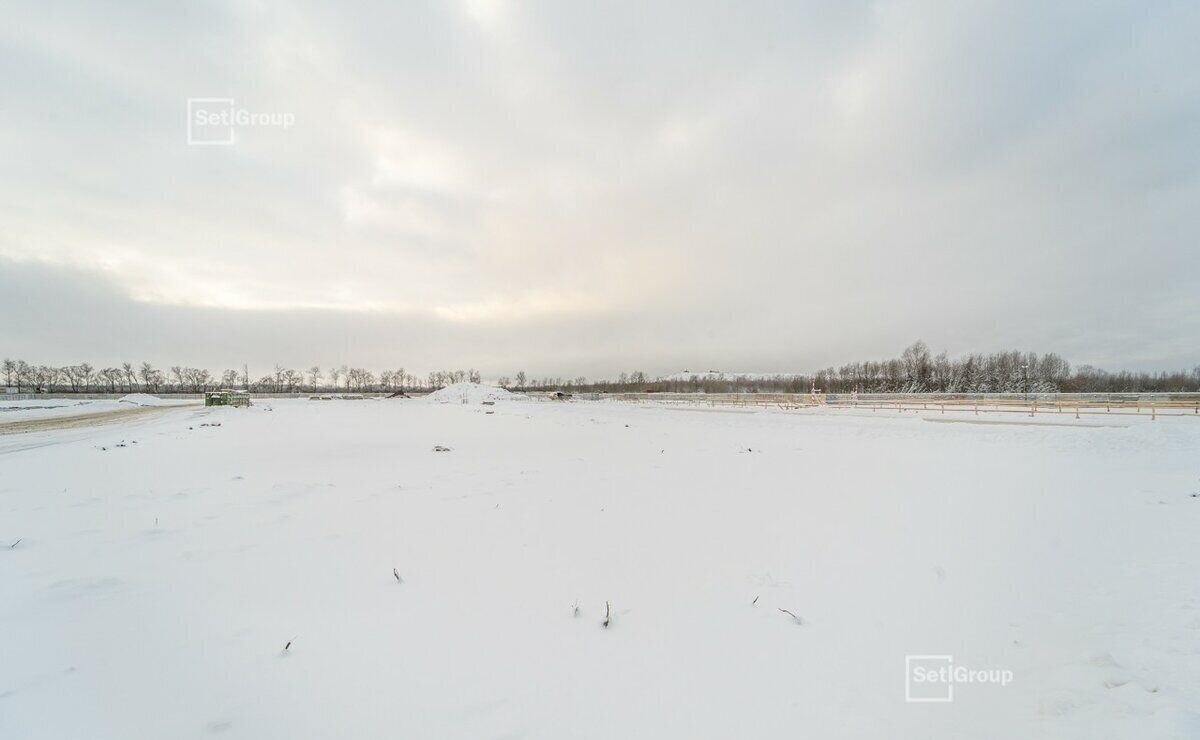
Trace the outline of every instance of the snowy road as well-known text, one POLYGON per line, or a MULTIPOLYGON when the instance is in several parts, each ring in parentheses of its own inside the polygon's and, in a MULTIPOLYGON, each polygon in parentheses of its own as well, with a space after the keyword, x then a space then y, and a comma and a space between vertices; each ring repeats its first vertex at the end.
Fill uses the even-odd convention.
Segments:
POLYGON ((1200 500, 1200 423, 1192 419, 1132 420, 1117 428, 926 423, 919 417, 822 412, 680 413, 677 408, 596 403, 497 402, 494 406, 397 401, 275 401, 244 409, 187 409, 106 426, 34 432, 0 438, 0 562, 0 738, 555 738, 1192 738, 1200 736, 1200 500), (1012 671, 1011 684, 959 684, 950 703, 905 702, 907 655, 952 655, 956 666, 1012 671))

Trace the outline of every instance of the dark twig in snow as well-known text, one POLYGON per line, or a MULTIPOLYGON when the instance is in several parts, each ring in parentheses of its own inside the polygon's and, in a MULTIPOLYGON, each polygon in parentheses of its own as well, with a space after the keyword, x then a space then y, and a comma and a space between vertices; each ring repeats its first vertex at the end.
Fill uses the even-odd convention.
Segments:
POLYGON ((752 602, 752 606, 756 606, 757 603, 760 597, 761 596, 756 596, 752 602))
POLYGON ((393 574, 395 578, 398 583, 402 583, 403 581, 396 568, 393 568, 393 574))
POLYGON ((9 547, 9 549, 12 549, 16 547, 23 539, 24 538, 19 538, 19 539, 12 543, 9 547))
POLYGON ((611 606, 610 602, 606 601, 606 615, 602 625, 604 628, 608 628, 611 624, 612 621, 611 606))
POLYGON ((573 606, 573 617, 578 618, 580 615, 580 610, 577 600, 573 606))
POLYGON ((801 618, 792 612, 786 609, 778 608, 778 611, 787 614, 792 617, 796 624, 803 624, 801 618))

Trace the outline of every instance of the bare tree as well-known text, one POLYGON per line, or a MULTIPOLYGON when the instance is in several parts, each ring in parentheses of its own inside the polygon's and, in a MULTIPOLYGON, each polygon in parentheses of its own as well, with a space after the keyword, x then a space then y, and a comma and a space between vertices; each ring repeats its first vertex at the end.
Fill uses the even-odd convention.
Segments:
POLYGON ((142 361, 138 372, 143 386, 143 390, 151 392, 157 392, 157 384, 154 382, 157 378, 157 372, 149 362, 142 361))
POLYGON ((73 366, 68 365, 60 368, 60 374, 66 379, 70 386, 71 392, 79 392, 79 383, 77 373, 77 369, 73 366))
POLYGON ((98 372, 98 378, 107 384, 109 393, 115 393, 117 386, 121 381, 124 373, 118 368, 105 368, 98 372))
POLYGON ((85 390, 89 387, 94 374, 94 369, 92 365, 86 362, 84 362, 77 366, 79 379, 85 390))

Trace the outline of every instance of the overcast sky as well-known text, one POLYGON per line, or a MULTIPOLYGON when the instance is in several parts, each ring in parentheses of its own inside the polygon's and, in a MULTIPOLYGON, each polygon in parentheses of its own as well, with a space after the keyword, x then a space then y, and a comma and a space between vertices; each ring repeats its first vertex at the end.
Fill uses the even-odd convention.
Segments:
POLYGON ((893 356, 918 337, 951 354, 1012 348, 1060 352, 1076 363, 1135 369, 1192 367, 1200 362, 1200 8, 1195 2, 777 2, 316 2, 50 2, 8 3, 0 38, 0 354, 40 363, 149 361, 210 367, 333 364, 430 369, 473 365, 488 374, 607 375, 626 370, 801 371, 850 360, 893 356), (187 98, 231 98, 237 110, 288 117, 292 124, 236 126, 232 146, 189 146, 187 98))

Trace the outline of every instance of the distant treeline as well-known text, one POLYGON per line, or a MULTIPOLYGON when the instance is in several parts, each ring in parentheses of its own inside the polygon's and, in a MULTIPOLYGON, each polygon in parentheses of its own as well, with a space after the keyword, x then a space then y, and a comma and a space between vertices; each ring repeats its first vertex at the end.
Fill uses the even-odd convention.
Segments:
POLYGON ((585 385, 584 390, 730 393, 735 392, 778 392, 803 393, 815 389, 828 393, 1023 393, 1090 392, 1102 393, 1200 391, 1200 366, 1188 371, 1162 372, 1110 372, 1087 365, 1072 370, 1068 362, 1056 353, 1039 354, 1011 351, 950 358, 945 352, 933 356, 924 342, 918 341, 906 349, 899 358, 852 363, 808 374, 742 377, 709 371, 695 374, 681 373, 666 379, 647 381, 642 373, 624 374, 615 382, 602 382, 585 385))
POLYGON ((264 393, 327 392, 393 392, 408 389, 424 390, 433 387, 442 387, 452 382, 480 381, 480 373, 474 370, 445 371, 429 374, 428 379, 421 379, 400 369, 375 372, 364 368, 342 366, 326 369, 316 366, 301 370, 276 366, 271 373, 253 379, 246 365, 239 369, 227 369, 217 375, 207 369, 177 366, 161 369, 146 361, 139 364, 124 363, 119 367, 97 368, 87 362, 66 366, 32 365, 23 360, 4 359, 0 367, 0 374, 6 386, 14 387, 20 392, 47 393, 115 393, 119 392, 174 393, 196 393, 223 388, 243 389, 264 393))
MULTIPOLYGON (((614 380, 590 380, 586 378, 530 377, 524 371, 497 379, 498 384, 511 390, 606 392, 776 392, 805 393, 814 388, 827 393, 917 393, 1190 392, 1200 391, 1200 366, 1188 371, 1162 372, 1109 372, 1086 365, 1073 369, 1060 355, 1011 351, 949 358, 945 352, 933 356, 925 343, 919 340, 894 359, 853 363, 808 374, 792 374, 741 376, 710 371, 692 374, 686 372, 663 378, 650 378, 643 372, 622 373, 614 380)), ((119 367, 96 368, 88 363, 65 366, 32 365, 22 360, 4 359, 0 369, 5 385, 23 392, 130 393, 196 393, 219 388, 238 388, 260 393, 429 391, 459 382, 481 382, 481 373, 475 369, 434 371, 420 377, 400 369, 375 371, 345 366, 299 370, 277 366, 269 373, 254 379, 246 366, 215 374, 209 370, 177 366, 160 369, 147 362, 123 364, 119 367)))

